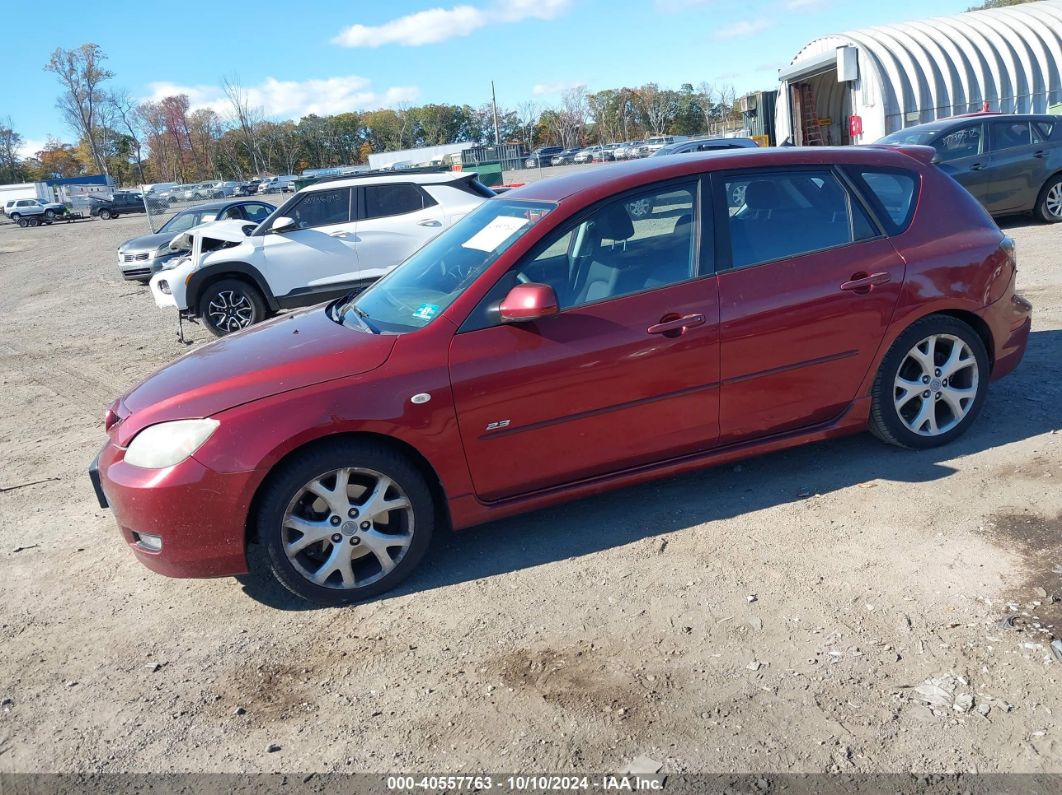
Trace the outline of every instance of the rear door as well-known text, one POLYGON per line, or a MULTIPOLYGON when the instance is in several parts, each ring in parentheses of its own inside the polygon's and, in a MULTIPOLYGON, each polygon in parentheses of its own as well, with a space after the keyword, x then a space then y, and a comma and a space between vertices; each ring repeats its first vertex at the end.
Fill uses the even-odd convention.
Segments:
POLYGON ((351 211, 352 191, 348 186, 302 193, 284 212, 295 221, 295 227, 276 232, 264 230, 261 236, 261 258, 260 267, 275 296, 305 296, 308 302, 315 296, 326 296, 341 289, 356 278, 358 259, 351 211))
POLYGON ((358 188, 359 208, 355 230, 362 277, 376 277, 383 275, 441 232, 445 224, 444 214, 437 201, 418 185, 410 182, 364 185, 358 188))
MULTIPOLYGON (((904 264, 881 228, 870 217, 839 174, 826 166, 797 169, 730 172, 716 178, 717 225, 720 229, 720 260, 727 268, 719 273, 720 327, 720 439, 725 443, 816 425, 836 418, 851 402, 875 356, 893 312, 904 279, 904 264)), ((886 193, 906 192, 905 197, 889 196, 897 217, 904 223, 917 194, 915 178, 908 176, 886 193)))
POLYGON ((984 124, 980 121, 968 123, 942 134, 932 144, 938 153, 938 160, 941 170, 949 174, 967 189, 982 204, 986 204, 991 180, 987 170, 989 157, 984 124))
POLYGON ((993 120, 988 123, 990 152, 987 172, 990 182, 986 195, 985 205, 992 214, 999 214, 1031 210, 1034 206, 1042 186, 1049 175, 1048 169, 1046 137, 1041 129, 1027 120, 1003 120, 993 120))
POLYGON ((602 204, 557 229, 500 281, 451 342, 450 368, 460 431, 477 494, 483 499, 494 500, 702 450, 713 445, 718 437, 718 303, 709 252, 706 268, 697 252, 699 239, 712 240, 697 224, 698 183, 694 180, 602 204), (491 319, 486 307, 503 297, 519 278, 554 287, 562 312, 532 323, 501 325, 491 319), (634 219, 627 207, 638 198, 650 198, 654 211, 634 219))

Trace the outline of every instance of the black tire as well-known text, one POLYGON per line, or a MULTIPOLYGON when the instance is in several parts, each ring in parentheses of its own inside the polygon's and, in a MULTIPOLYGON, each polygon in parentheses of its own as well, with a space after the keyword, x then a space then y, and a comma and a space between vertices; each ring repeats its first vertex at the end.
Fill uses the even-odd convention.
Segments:
POLYGON ((39 219, 35 216, 27 219, 29 227, 37 227, 40 223, 39 219))
POLYGON ((49 223, 55 219, 56 215, 54 210, 49 209, 45 211, 44 216, 49 223))
POLYGON ((29 219, 23 218, 17 218, 16 222, 20 228, 26 228, 30 226, 29 219))
POLYGON ((104 220, 108 220, 115 216, 110 209, 103 208, 98 212, 99 217, 104 220))
POLYGON ((221 279, 206 288, 199 302, 198 316, 203 324, 215 336, 221 337, 263 321, 267 316, 265 301, 260 291, 252 285, 239 279, 221 279))
MULTIPOLYGON (((373 597, 395 587, 415 569, 429 546, 435 523, 435 506, 431 491, 423 475, 407 457, 385 445, 367 440, 339 440, 315 446, 295 455, 270 475, 260 494, 255 523, 258 540, 265 546, 271 573, 285 588, 301 598, 320 605, 334 606, 352 603, 373 597), (379 473, 390 479, 398 490, 408 501, 411 510, 401 512, 395 530, 413 533, 409 545, 399 552, 394 568, 385 573, 378 558, 368 553, 354 561, 354 587, 344 586, 333 570, 323 586, 313 583, 295 565, 311 568, 333 553, 339 544, 343 551, 359 532, 348 525, 360 526, 362 533, 372 533, 376 525, 367 529, 345 516, 338 517, 336 532, 332 537, 310 545, 292 561, 285 550, 285 518, 290 507, 296 512, 305 510, 306 500, 317 499, 303 491, 307 485, 328 474, 347 467, 379 473), (358 575, 367 570, 369 575, 364 586, 356 586, 358 575)), ((326 506, 322 512, 313 514, 323 522, 336 515, 326 506)), ((394 560, 396 556, 388 550, 386 554, 394 560)))
POLYGON ((1038 198, 1034 213, 1037 218, 1048 223, 1057 223, 1062 222, 1062 175, 1056 175, 1048 180, 1042 188, 1038 198))
MULTIPOLYGON (((915 322, 898 337, 883 359, 871 390, 872 403, 869 430, 885 443, 913 449, 927 449, 947 444, 965 432, 975 420, 984 401, 990 376, 990 362, 983 340, 973 328, 958 319, 942 315, 930 315, 915 322), (914 372, 915 359, 908 357, 916 348, 935 335, 946 335, 945 344, 956 345, 950 338, 961 340, 973 355, 975 372, 968 366, 956 374, 951 388, 966 391, 974 389, 973 401, 962 406, 966 413, 949 429, 934 433, 932 424, 926 433, 919 433, 909 427, 910 423, 918 423, 923 407, 932 413, 932 423, 939 427, 954 420, 956 415, 947 400, 941 400, 949 385, 946 378, 941 381, 937 376, 944 374, 940 367, 953 350, 934 347, 934 373, 914 372), (913 384, 929 378, 924 391, 914 394, 917 390, 898 391, 904 389, 896 383, 900 375, 913 384), (907 401, 902 407, 897 407, 897 401, 907 396, 907 401)), ((929 350, 920 350, 923 355, 929 350)))

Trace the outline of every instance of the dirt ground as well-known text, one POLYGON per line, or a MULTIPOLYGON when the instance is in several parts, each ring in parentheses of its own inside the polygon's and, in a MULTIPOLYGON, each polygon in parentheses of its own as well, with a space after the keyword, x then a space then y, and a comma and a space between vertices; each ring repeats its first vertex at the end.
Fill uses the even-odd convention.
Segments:
MULTIPOLYGON (((149 372, 182 354, 174 317, 155 308, 146 289, 120 280, 114 254, 120 241, 147 229, 142 217, 32 229, 0 226, 0 771, 145 771, 610 772, 644 755, 671 771, 1062 771, 1062 664, 1052 659, 1048 643, 1062 621, 1062 230, 1019 219, 1003 224, 1018 242, 1019 286, 1037 307, 1027 359, 1014 375, 992 386, 983 414, 971 432, 948 448, 919 454, 888 448, 866 435, 795 450, 559 507, 438 539, 421 569, 396 593, 347 610, 307 609, 262 576, 204 581, 169 580, 146 571, 123 545, 110 514, 96 505, 85 470, 104 439, 101 417, 109 402, 149 372)), ((204 330, 192 329, 194 345, 208 340, 204 330)))

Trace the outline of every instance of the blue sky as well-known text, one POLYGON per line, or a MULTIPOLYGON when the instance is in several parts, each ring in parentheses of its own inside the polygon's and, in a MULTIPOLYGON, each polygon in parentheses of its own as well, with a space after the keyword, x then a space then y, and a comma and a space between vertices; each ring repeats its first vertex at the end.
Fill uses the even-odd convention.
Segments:
POLYGON ((788 62, 805 42, 826 33, 964 11, 972 0, 895 0, 875 3, 834 0, 521 0, 460 0, 444 3, 397 0, 387 3, 324 0, 242 3, 190 0, 180 3, 112 0, 105 6, 60 3, 43 15, 33 3, 15 2, 4 6, 6 35, 0 53, 0 119, 10 117, 32 153, 50 134, 68 140, 73 137, 56 110, 57 82, 41 69, 55 47, 72 48, 91 40, 107 52, 115 84, 142 98, 188 92, 193 106, 225 107, 220 88, 225 77, 237 77, 268 116, 278 118, 428 102, 480 104, 489 100, 491 79, 495 81, 500 106, 514 107, 531 99, 544 106, 558 103, 564 89, 582 83, 591 91, 652 81, 676 89, 682 82, 731 84, 739 91, 775 87, 777 67, 788 62))

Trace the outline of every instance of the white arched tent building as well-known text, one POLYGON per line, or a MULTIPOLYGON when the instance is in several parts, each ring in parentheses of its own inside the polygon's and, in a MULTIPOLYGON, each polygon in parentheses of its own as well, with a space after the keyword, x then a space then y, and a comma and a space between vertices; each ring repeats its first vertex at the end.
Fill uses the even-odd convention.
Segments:
POLYGON ((870 143, 889 133, 916 124, 985 109, 1002 112, 1035 113, 1059 112, 1056 107, 1062 100, 1062 0, 1043 0, 1021 5, 872 28, 821 37, 802 47, 789 66, 779 70, 780 85, 775 118, 777 139, 800 145, 870 143))

